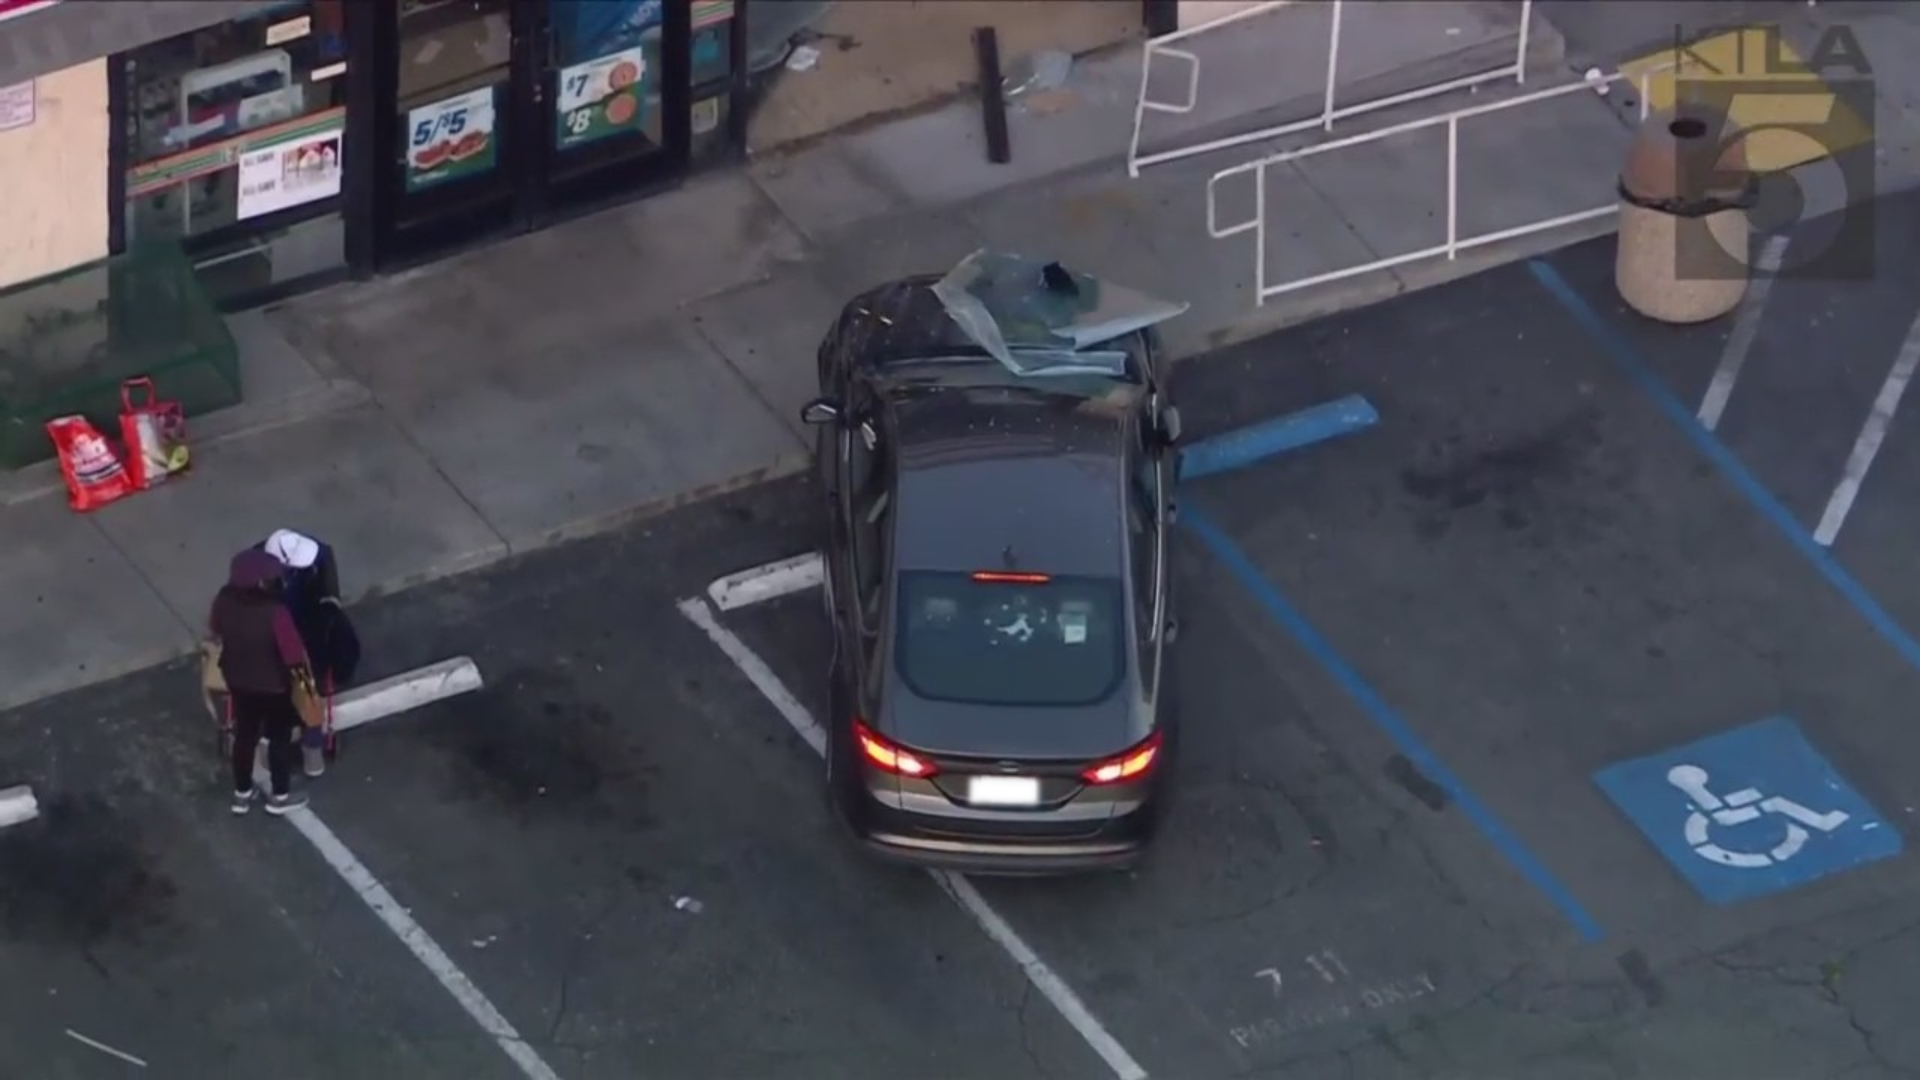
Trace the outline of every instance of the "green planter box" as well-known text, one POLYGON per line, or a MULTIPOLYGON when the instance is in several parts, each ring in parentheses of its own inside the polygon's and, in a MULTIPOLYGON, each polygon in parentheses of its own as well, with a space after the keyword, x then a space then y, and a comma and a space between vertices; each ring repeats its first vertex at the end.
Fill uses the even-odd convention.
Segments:
POLYGON ((181 402, 189 419, 239 403, 241 396, 238 351, 227 325, 199 282, 187 257, 175 246, 150 246, 0 291, 0 470, 15 470, 51 458, 55 452, 43 426, 52 417, 77 413, 87 416, 108 438, 117 438, 121 381, 143 375, 153 379, 160 397, 181 402))

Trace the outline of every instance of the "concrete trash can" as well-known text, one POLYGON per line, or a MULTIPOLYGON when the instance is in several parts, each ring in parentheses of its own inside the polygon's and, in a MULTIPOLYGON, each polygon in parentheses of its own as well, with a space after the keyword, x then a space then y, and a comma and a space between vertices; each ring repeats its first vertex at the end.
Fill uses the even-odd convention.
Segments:
POLYGON ((1746 212, 1753 204, 1758 184, 1746 163, 1743 140, 1722 141, 1730 127, 1723 118, 1696 110, 1651 115, 1637 134, 1620 177, 1616 270, 1616 288, 1628 305, 1650 318, 1672 324, 1700 323, 1724 315, 1737 307, 1749 284, 1750 226, 1746 212))

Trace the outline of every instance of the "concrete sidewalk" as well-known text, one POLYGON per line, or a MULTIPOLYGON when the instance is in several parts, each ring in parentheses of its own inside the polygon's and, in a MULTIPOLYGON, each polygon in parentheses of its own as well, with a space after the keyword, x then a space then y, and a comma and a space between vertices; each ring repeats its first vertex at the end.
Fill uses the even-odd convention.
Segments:
MULTIPOLYGON (((309 528, 338 545, 347 590, 357 597, 402 588, 802 467, 807 452, 796 410, 813 391, 813 356, 820 336, 847 295, 902 273, 942 270, 981 245, 1048 254, 1116 281, 1192 302, 1192 311, 1166 328, 1172 350, 1183 356, 1576 240, 1608 226, 1537 236, 1457 261, 1417 264, 1254 305, 1251 235, 1216 242, 1207 235, 1207 177, 1270 150, 1256 148, 1162 166, 1128 180, 1123 160, 1141 62, 1138 52, 1080 66, 1048 106, 1013 115, 1014 164, 986 165, 976 105, 965 103, 702 180, 675 192, 369 284, 347 286, 235 319, 248 403, 197 422, 193 475, 85 517, 70 513, 50 467, 0 478, 0 529, 9 553, 0 578, 0 708, 184 655, 231 553, 280 525, 309 528)), ((1295 279, 1433 245, 1445 237, 1443 129, 1277 167, 1267 179, 1269 281, 1295 279)), ((1608 204, 1630 129, 1608 104, 1583 92, 1513 112, 1514 122, 1461 127, 1463 228, 1484 231, 1608 204)), ((1514 92, 1512 85, 1374 115, 1335 133, 1372 129, 1514 92)), ((1321 73, 1307 71, 1288 86, 1248 79, 1241 116, 1310 94, 1321 73)), ((1458 25, 1508 33, 1483 3, 1433 3, 1423 9, 1459 8, 1458 25)), ((1252 204, 1249 186, 1220 208, 1223 221, 1238 220, 1252 204)), ((1562 66, 1531 77, 1527 89, 1574 77, 1562 66)), ((1485 67, 1456 36, 1447 56, 1485 67)), ((1458 75, 1433 62, 1430 79, 1458 75)))

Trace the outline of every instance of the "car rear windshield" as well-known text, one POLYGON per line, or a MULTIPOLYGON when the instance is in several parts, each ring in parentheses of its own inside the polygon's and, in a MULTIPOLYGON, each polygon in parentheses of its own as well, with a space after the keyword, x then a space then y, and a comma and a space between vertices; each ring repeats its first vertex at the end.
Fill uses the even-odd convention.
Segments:
POLYGON ((1113 693, 1125 670, 1125 609, 1120 579, 1052 576, 1041 580, 982 580, 970 573, 904 572, 900 578, 896 663, 900 676, 915 694, 930 699, 981 704, 1031 706, 1075 706, 1102 701, 1113 693))

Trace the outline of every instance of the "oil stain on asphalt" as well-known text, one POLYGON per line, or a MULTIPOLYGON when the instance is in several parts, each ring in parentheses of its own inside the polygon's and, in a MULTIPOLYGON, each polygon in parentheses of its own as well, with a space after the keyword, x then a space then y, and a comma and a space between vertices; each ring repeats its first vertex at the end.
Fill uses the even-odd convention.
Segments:
POLYGON ((605 811, 609 799, 628 804, 644 786, 646 767, 635 767, 632 748, 621 745, 616 722, 608 709, 580 692, 568 674, 540 668, 523 668, 502 673, 484 693, 487 704, 485 722, 458 725, 450 781, 462 790, 477 793, 517 814, 558 814, 605 811))
POLYGON ((1535 546, 1544 546, 1568 531, 1591 526, 1576 487, 1598 466, 1604 487, 1616 491, 1625 480, 1618 470, 1594 459, 1604 445, 1597 409, 1583 408, 1541 429, 1475 450, 1466 449, 1459 435, 1426 447, 1427 462, 1402 471, 1401 488, 1424 506, 1416 521, 1416 532, 1428 541, 1448 533, 1456 515, 1489 506, 1503 530, 1532 532, 1535 546), (1558 529, 1542 530, 1549 519, 1557 519, 1558 529))
POLYGON ((95 796, 49 799, 39 820, 0 833, 0 928, 5 940, 93 951, 108 943, 140 942, 171 924, 177 891, 173 882, 159 870, 143 843, 138 823, 95 796))

